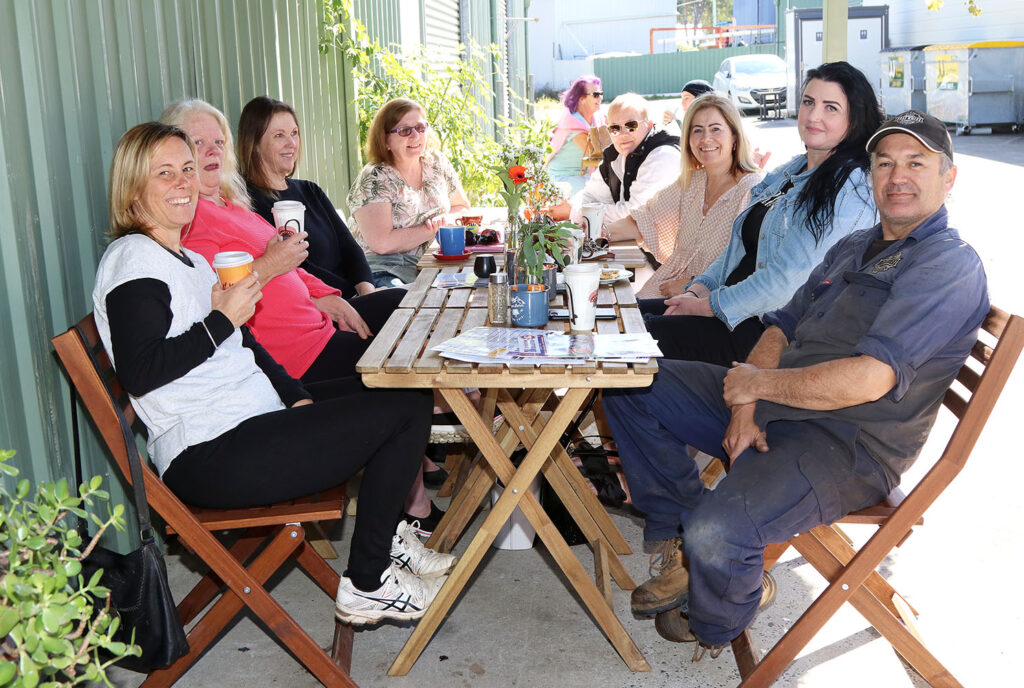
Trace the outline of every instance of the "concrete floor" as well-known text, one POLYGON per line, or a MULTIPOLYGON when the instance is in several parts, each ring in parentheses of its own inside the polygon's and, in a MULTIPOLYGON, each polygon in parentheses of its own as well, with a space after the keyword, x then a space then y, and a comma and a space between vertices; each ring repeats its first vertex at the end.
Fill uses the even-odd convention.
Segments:
MULTIPOLYGON (((572 593, 542 546, 523 551, 493 551, 407 677, 388 678, 385 672, 411 631, 390 625, 356 634, 352 676, 360 686, 423 687, 587 686, 713 688, 739 684, 731 651, 694 665, 689 660, 692 646, 669 643, 658 636, 651 622, 631 617, 628 592, 614 589, 615 610, 653 668, 644 674, 630 673, 572 593)), ((926 525, 883 565, 882 572, 920 612, 919 629, 932 650, 965 686, 998 686, 1013 683, 1015 649, 1024 635, 1024 600, 1010 584, 1021 563, 1019 525, 1024 519, 1019 487, 1024 481, 1024 453, 1013 429, 1024 404, 1024 374, 1019 369, 998 405, 967 469, 926 516, 926 525)), ((1024 137, 974 135, 953 140, 960 174, 949 204, 953 223, 976 248, 987 266, 993 302, 1017 313, 1024 313, 1024 296, 1016 272, 1024 247, 1019 216, 1010 210, 1024 187, 1024 137)), ((780 686, 924 686, 923 682, 852 608, 843 608, 778 681, 780 686)), ((317 682, 247 617, 240 620, 176 685, 185 688, 196 686, 318 686, 317 682)), ((777 601, 755 620, 751 631, 762 648, 772 645, 825 586, 815 571, 791 550, 773 570, 779 589, 777 601)), ((301 573, 293 571, 272 583, 274 595, 315 638, 328 645, 333 629, 332 603, 301 573)), ((745 122, 756 145, 773 152, 771 168, 800 150, 794 121, 764 123, 748 118, 745 122)), ((641 553, 641 521, 635 517, 613 511, 613 518, 637 554, 624 557, 625 566, 639 582, 646 577, 648 555, 641 553)), ((190 558, 175 550, 167 559, 174 593, 181 596, 197 578, 190 558)), ((936 456, 952 426, 942 416, 923 457, 936 456)), ((344 524, 337 546, 342 555, 333 565, 343 570, 351 523, 344 524)), ((115 686, 137 686, 141 675, 114 670, 115 686)), ((588 547, 573 548, 588 570, 593 570, 588 547)), ((871 529, 852 527, 847 532, 857 540, 868 536, 871 529)), ((924 464, 924 458, 903 483, 913 483, 924 464)), ((464 537, 456 554, 469 543, 464 537)))

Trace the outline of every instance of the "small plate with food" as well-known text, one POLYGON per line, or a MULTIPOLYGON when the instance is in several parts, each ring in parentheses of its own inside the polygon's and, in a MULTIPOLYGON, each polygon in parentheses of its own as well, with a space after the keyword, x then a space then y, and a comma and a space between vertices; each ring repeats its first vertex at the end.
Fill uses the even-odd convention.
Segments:
POLYGON ((602 264, 601 268, 600 281, 601 285, 608 285, 620 280, 629 278, 632 274, 620 264, 610 263, 608 264, 602 264))

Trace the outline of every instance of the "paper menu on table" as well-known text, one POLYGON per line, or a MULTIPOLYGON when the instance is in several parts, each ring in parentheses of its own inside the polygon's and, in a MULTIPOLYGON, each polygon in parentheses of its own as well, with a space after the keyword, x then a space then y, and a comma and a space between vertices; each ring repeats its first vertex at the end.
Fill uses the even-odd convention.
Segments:
POLYGON ((602 360, 629 362, 643 362, 662 355, 655 340, 647 333, 637 334, 564 334, 545 330, 477 327, 434 347, 444 357, 470 362, 556 364, 572 365, 587 361, 602 360))

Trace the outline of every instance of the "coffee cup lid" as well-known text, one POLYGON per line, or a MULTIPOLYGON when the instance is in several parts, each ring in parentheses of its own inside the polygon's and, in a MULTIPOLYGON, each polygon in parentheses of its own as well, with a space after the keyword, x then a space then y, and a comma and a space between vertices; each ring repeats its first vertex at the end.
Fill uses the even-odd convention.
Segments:
POLYGON ((253 262, 253 257, 250 253, 243 251, 229 251, 225 252, 219 252, 215 254, 212 265, 214 268, 223 267, 233 267, 247 264, 253 262))
POLYGON ((305 207, 302 202, 290 200, 282 200, 274 202, 273 208, 283 210, 291 210, 304 209, 305 207))

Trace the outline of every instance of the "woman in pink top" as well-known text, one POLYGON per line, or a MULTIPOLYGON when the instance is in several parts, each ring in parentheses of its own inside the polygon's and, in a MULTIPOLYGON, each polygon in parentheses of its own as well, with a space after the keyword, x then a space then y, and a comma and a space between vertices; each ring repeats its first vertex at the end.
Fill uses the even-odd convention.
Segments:
POLYGON ((661 190, 645 204, 633 210, 630 215, 606 226, 612 241, 637 240, 662 264, 637 294, 645 312, 664 310, 663 299, 680 294, 695 275, 702 274, 721 252, 728 242, 734 220, 749 202, 751 188, 763 178, 742 128, 740 113, 728 99, 710 93, 695 99, 686 111, 682 128, 686 141, 681 147, 681 172, 678 182, 661 190))
POLYGON ((248 325, 256 339, 290 375, 306 383, 355 376, 355 364, 370 343, 370 336, 381 328, 405 293, 401 289, 376 292, 346 300, 338 290, 298 267, 309 256, 305 232, 281 238, 273 227, 251 209, 245 184, 237 172, 229 127, 223 113, 199 99, 174 103, 164 111, 160 121, 182 127, 197 147, 200 195, 194 219, 183 237, 184 246, 203 255, 211 264, 216 253, 226 251, 245 251, 255 256, 254 269, 263 285, 263 297, 248 325))

